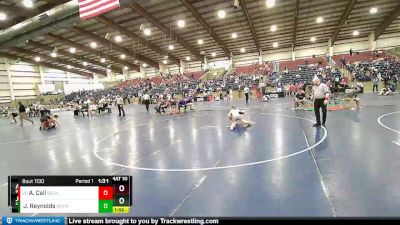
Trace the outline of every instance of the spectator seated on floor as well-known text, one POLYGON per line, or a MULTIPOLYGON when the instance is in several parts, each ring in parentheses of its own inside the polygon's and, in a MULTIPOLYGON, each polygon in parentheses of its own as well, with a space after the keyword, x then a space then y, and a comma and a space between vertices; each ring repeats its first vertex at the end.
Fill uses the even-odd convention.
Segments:
POLYGON ((193 111, 194 110, 193 105, 194 107, 194 101, 193 96, 189 96, 186 100, 186 106, 189 106, 189 109, 193 111))
POLYGON ((38 129, 43 130, 41 129, 45 130, 52 129, 58 127, 60 127, 60 125, 57 120, 58 118, 58 116, 57 115, 51 116, 53 115, 46 115, 40 118, 41 124, 40 128, 38 129))
POLYGON ((8 117, 9 116, 9 112, 13 111, 17 111, 16 110, 11 108, 12 107, 0 107, 0 116, 8 117))
POLYGON ((171 116, 173 113, 178 113, 178 111, 177 102, 175 98, 171 98, 169 101, 170 111, 171 116))
POLYGON ((178 113, 180 113, 182 107, 184 110, 185 113, 186 111, 186 106, 187 108, 186 101, 186 100, 182 98, 181 98, 178 103, 178 113))
POLYGON ((364 87, 363 83, 359 82, 358 81, 356 89, 358 93, 363 93, 364 87))
POLYGON ((40 116, 43 117, 45 115, 50 114, 50 112, 49 107, 48 109, 45 105, 41 105, 39 106, 40 116))
POLYGON ((396 93, 396 86, 393 82, 390 86, 390 89, 392 93, 396 93))
POLYGON ((86 114, 87 112, 87 116, 89 116, 89 104, 83 104, 82 106, 82 110, 81 108, 82 112, 83 116, 85 112, 86 114))
POLYGON ((391 88, 390 90, 390 85, 386 85, 383 89, 382 88, 379 94, 379 95, 384 96, 386 96, 392 93, 391 88))
POLYGON ((109 105, 109 104, 105 102, 101 104, 99 101, 98 112, 99 114, 106 111, 109 113, 111 113, 111 105, 109 105))
POLYGON ((303 89, 299 89, 296 94, 294 100, 294 108, 300 107, 301 106, 305 106, 306 102, 307 102, 306 95, 303 89))
POLYGON ((33 104, 31 104, 28 106, 29 110, 28 117, 35 117, 37 115, 35 107, 33 104))
POLYGON ((90 116, 94 116, 98 115, 97 112, 98 108, 96 104, 90 104, 88 107, 88 113, 90 116))
POLYGON ((161 99, 160 98, 159 102, 155 108, 156 112, 156 113, 161 114, 162 112, 165 113, 165 108, 166 110, 169 106, 169 102, 165 100, 161 99))
MULTIPOLYGON (((76 103, 74 107, 73 114, 74 112, 74 117, 75 117, 79 116, 79 114, 83 114, 82 115, 84 118, 84 114, 82 110, 82 106, 76 103)), ((41 116, 41 118, 47 115, 45 115, 45 114, 41 116)))

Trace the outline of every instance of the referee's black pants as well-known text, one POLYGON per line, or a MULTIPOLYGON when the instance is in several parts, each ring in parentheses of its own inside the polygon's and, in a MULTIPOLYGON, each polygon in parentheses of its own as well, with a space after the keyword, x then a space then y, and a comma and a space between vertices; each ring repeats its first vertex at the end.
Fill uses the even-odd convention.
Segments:
POLYGON ((316 118, 317 124, 320 125, 321 125, 320 112, 320 108, 322 108, 322 112, 323 116, 322 120, 322 124, 325 124, 327 115, 327 105, 324 104, 324 100, 326 99, 315 99, 314 102, 314 110, 316 118))
POLYGON ((149 110, 149 108, 150 100, 144 100, 144 103, 146 107, 147 113, 149 110))
POLYGON ((247 105, 249 98, 249 93, 245 93, 246 103, 247 105))
POLYGON ((121 110, 123 112, 123 116, 125 116, 125 112, 123 106, 123 104, 117 104, 119 113, 119 116, 121 116, 121 110))

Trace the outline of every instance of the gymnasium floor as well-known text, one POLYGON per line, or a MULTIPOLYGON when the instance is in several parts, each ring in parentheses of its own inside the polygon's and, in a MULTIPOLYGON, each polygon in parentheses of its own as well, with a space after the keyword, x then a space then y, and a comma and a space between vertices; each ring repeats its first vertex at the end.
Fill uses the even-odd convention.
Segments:
POLYGON ((313 128, 314 112, 291 111, 292 101, 288 99, 274 99, 268 103, 252 101, 245 107, 243 100, 234 103, 246 111, 247 117, 256 122, 253 127, 232 132, 228 129, 227 112, 230 102, 196 103, 196 112, 160 116, 145 112, 144 106, 126 106, 127 117, 118 117, 115 107, 113 113, 93 118, 73 118, 72 112, 60 113, 61 129, 40 132, 38 123, 34 126, 28 123, 23 127, 8 124, 8 119, 0 119, 0 215, 7 215, 7 175, 111 175, 116 174, 133 176, 133 206, 130 215, 135 216, 321 216, 400 216, 400 210, 400 100, 399 96, 378 97, 374 94, 363 94, 360 101, 363 106, 360 110, 328 112, 327 130, 313 128))

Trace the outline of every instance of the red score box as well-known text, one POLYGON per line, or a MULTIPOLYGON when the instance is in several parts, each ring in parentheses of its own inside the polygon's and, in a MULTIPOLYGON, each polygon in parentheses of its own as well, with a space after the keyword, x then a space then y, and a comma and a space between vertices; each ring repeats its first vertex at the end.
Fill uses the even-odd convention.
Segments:
POLYGON ((100 186, 99 189, 99 200, 113 200, 113 187, 111 186, 100 186))

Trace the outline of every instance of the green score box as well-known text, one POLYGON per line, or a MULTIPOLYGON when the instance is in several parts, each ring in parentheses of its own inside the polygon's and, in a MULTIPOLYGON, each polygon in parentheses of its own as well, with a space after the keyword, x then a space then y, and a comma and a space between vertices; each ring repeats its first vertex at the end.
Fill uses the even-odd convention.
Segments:
POLYGON ((113 201, 111 200, 99 200, 99 213, 113 213, 113 201))

